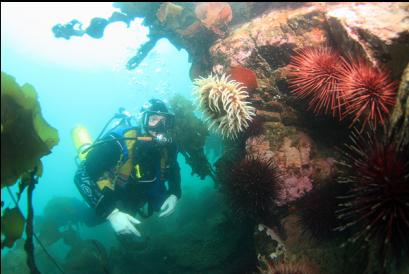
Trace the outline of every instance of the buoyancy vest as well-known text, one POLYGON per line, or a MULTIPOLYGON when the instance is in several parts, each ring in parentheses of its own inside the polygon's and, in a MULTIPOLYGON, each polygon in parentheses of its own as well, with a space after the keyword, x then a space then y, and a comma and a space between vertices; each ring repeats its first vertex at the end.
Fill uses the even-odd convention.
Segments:
MULTIPOLYGON (((146 146, 153 145, 148 142, 143 141, 139 142, 135 139, 138 137, 139 128, 135 127, 122 126, 120 125, 111 130, 105 134, 105 138, 113 138, 121 150, 121 154, 114 171, 114 177, 110 179, 102 179, 97 182, 100 189, 104 187, 108 187, 113 190, 114 190, 116 186, 124 186, 128 181, 130 176, 132 176, 133 181, 144 183, 154 183, 158 180, 158 184, 163 184, 165 177, 165 172, 168 162, 168 152, 166 148, 160 149, 160 156, 159 165, 155 167, 154 177, 150 178, 142 178, 143 171, 139 163, 134 162, 135 145, 142 146, 146 146), (125 138, 132 138, 130 139, 123 139, 125 138)), ((153 193, 151 190, 149 193, 153 193)))

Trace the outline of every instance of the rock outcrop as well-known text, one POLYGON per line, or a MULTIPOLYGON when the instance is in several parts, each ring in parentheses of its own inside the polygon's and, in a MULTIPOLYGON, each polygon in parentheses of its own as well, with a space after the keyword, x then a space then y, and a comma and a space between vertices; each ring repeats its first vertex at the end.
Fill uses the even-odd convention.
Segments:
MULTIPOLYGON (((282 173, 281 197, 275 202, 279 206, 288 205, 316 187, 332 180, 338 171, 339 150, 348 139, 351 130, 348 126, 348 121, 340 121, 329 116, 320 115, 316 116, 307 110, 306 103, 293 97, 288 82, 289 65, 292 54, 301 48, 326 46, 332 48, 346 58, 361 59, 375 67, 388 70, 393 80, 401 81, 396 104, 391 116, 393 134, 406 143, 409 139, 409 111, 408 68, 403 72, 409 61, 409 3, 310 3, 298 6, 276 9, 272 8, 244 23, 236 24, 227 37, 217 40, 209 49, 212 65, 195 70, 197 76, 205 76, 211 73, 229 73, 231 68, 239 66, 255 71, 258 87, 250 93, 250 98, 257 109, 257 115, 264 120, 265 134, 247 139, 245 147, 246 153, 256 155, 265 159, 273 158, 282 173)), ((295 241, 307 249, 316 244, 299 237, 298 222, 291 227, 284 225, 283 245, 288 248, 286 256, 296 256, 297 251, 293 248, 294 237, 304 242, 295 241)), ((315 249, 309 256, 315 260, 334 261, 336 255, 323 255, 321 250, 336 248, 329 243, 324 247, 315 249)), ((346 256, 347 250, 336 250, 337 256, 346 256)), ((327 262, 321 265, 323 270, 332 270, 327 262)), ((296 213, 292 212, 282 223, 289 218, 296 218, 296 213)), ((366 258, 362 258, 362 267, 366 266, 366 258)), ((328 253, 335 254, 333 250, 328 253)))
POLYGON ((395 136, 400 144, 405 145, 409 145, 409 63, 403 74, 398 92, 396 104, 393 112, 391 116, 391 134, 395 136))

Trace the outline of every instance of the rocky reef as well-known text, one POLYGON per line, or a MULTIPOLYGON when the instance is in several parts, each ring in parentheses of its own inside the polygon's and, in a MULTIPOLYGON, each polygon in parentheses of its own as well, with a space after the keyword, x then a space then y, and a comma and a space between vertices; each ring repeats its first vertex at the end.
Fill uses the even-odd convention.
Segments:
MULTIPOLYGON (((409 264, 407 260, 391 260, 388 265, 380 264, 375 245, 344 244, 350 236, 360 232, 353 229, 339 234, 332 230, 334 226, 348 226, 339 222, 342 218, 336 203, 324 199, 337 199, 347 191, 334 186, 342 181, 339 173, 355 173, 341 164, 344 145, 350 143, 354 125, 359 128, 358 135, 382 135, 381 131, 386 131, 389 139, 397 148, 406 148, 409 142, 408 64, 409 60, 409 3, 258 3, 254 2, 240 3, 186 3, 158 2, 156 3, 114 3, 121 13, 108 19, 93 21, 85 31, 90 37, 101 38, 105 26, 115 18, 127 22, 138 17, 144 18, 143 24, 149 28, 149 41, 142 45, 128 64, 129 69, 135 69, 160 38, 166 38, 178 49, 186 49, 192 63, 190 74, 192 80, 224 75, 241 80, 248 93, 246 100, 255 110, 255 123, 249 125, 249 130, 258 134, 240 133, 235 141, 224 140, 224 154, 216 163, 216 178, 231 177, 228 173, 235 170, 228 167, 235 156, 237 162, 247 156, 271 163, 271 167, 279 173, 278 190, 274 192, 271 214, 263 224, 254 224, 254 238, 258 257, 264 265, 260 271, 269 273, 298 262, 311 273, 405 273, 409 264), (313 203, 329 205, 333 210, 319 212, 318 216, 330 216, 328 223, 315 221, 313 211, 303 211, 302 207, 313 203), (313 73, 299 73, 305 63, 313 73), (293 79, 301 74, 305 77, 304 82, 293 79), (312 55, 302 60, 296 54, 312 55), (328 71, 331 67, 338 67, 340 72, 328 71), (309 98, 315 92, 319 98, 309 98), (303 90, 303 83, 311 90, 303 90), (309 233, 314 237, 305 237, 309 233)), ((204 159, 201 147, 196 153, 195 163, 204 163, 202 171, 198 164, 192 171, 202 177, 208 175, 212 169, 204 159)), ((407 182, 397 180, 397 184, 403 191, 402 202, 408 204, 407 182)), ((203 148, 207 132, 192 119, 202 137, 196 141, 203 148)), ((346 184, 345 189, 356 189, 362 181, 356 180, 346 184)), ((401 178, 408 178, 408 163, 403 161, 401 178)), ((383 161, 391 156, 385 152, 375 160, 383 161)), ((404 259, 408 257, 406 247, 398 245, 401 250, 404 259)), ((230 188, 220 187, 220 193, 226 192, 230 188)), ((252 196, 241 193, 241 200, 252 196)), ((346 165, 353 166, 353 159, 349 159, 346 165)), ((384 228, 376 220, 371 224, 384 228)), ((67 24, 63 26, 69 32, 71 26, 67 24)), ((403 224, 403 230, 407 232, 407 224, 403 224)), ((184 150, 196 151, 193 147, 184 150)))
MULTIPOLYGON (((335 240, 321 242, 306 238, 302 231, 300 217, 301 209, 293 204, 306 194, 329 184, 338 182, 340 151, 344 143, 348 143, 351 132, 351 117, 341 118, 323 113, 315 113, 308 109, 308 100, 294 96, 289 77, 291 70, 291 57, 302 49, 329 47, 348 60, 361 60, 369 67, 385 71, 392 80, 400 84, 399 90, 389 87, 388 91, 394 94, 392 106, 387 107, 385 122, 377 122, 378 126, 392 127, 392 134, 397 135, 396 144, 408 142, 407 127, 407 72, 403 73, 409 61, 409 26, 408 15, 409 5, 405 3, 310 3, 298 6, 271 8, 249 20, 233 26, 227 36, 214 42, 209 50, 211 58, 212 69, 204 66, 197 70, 200 76, 212 73, 228 73, 238 65, 254 71, 257 76, 258 87, 249 93, 251 102, 257 109, 257 115, 263 118, 264 134, 246 139, 244 153, 272 160, 281 172, 281 194, 275 200, 277 208, 289 208, 288 215, 280 220, 285 233, 275 230, 286 250, 286 256, 295 259, 302 255, 319 264, 323 273, 342 273, 347 270, 357 274, 364 269, 374 271, 382 266, 374 264, 375 256, 372 251, 360 252, 355 259, 347 255, 350 250, 337 248, 337 244, 345 238, 341 235, 335 240), (345 259, 346 269, 336 269, 333 263, 338 255, 345 259)), ((259 250, 263 250, 262 246, 270 245, 265 241, 258 241, 259 250)), ((267 257, 275 251, 271 251, 259 254, 267 257)), ((401 273, 396 268, 392 267, 392 272, 401 273)), ((404 199, 409 200, 407 194, 404 199)))

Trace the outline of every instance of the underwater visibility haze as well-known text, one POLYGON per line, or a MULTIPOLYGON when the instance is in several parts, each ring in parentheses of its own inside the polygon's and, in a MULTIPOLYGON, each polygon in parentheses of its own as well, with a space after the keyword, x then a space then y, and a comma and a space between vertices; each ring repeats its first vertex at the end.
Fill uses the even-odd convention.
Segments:
POLYGON ((294 273, 313 274, 409 273, 409 4, 402 2, 171 2, 21 3, 1 2, 1 273, 212 273, 294 273))

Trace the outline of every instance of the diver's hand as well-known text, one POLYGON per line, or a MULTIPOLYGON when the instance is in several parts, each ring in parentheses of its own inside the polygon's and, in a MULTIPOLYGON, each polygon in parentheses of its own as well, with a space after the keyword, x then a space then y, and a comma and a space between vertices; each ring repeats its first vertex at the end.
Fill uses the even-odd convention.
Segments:
POLYGON ((116 208, 109 214, 107 218, 110 222, 112 227, 119 237, 120 236, 126 236, 141 237, 141 235, 139 231, 133 226, 141 223, 141 222, 130 215, 126 213, 120 211, 116 208))
POLYGON ((174 212, 175 210, 178 199, 174 194, 171 194, 165 201, 161 207, 160 210, 162 211, 159 215, 159 217, 163 217, 168 216, 174 212))

